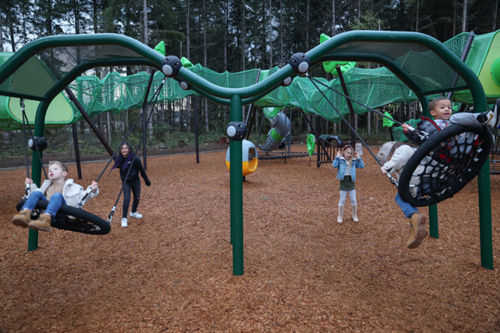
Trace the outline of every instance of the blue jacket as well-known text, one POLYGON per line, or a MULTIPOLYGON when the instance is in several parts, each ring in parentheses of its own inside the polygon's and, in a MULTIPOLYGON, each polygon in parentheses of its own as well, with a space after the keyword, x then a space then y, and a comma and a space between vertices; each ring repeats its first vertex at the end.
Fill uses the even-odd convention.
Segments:
MULTIPOLYGON (((339 169, 336 178, 343 181, 347 163, 344 157, 340 157, 336 156, 333 162, 332 167, 337 168, 339 169)), ((351 167, 351 177, 352 181, 356 181, 356 168, 360 169, 364 168, 364 162, 363 162, 361 157, 357 158, 353 158, 352 160, 351 167)))

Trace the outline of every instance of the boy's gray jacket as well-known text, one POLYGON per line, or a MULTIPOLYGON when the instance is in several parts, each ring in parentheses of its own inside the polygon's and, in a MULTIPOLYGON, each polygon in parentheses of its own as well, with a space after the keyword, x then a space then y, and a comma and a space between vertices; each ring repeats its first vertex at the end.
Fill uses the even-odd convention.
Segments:
MULTIPOLYGON (((332 167, 337 168, 338 168, 338 170, 336 178, 343 181, 345 172, 347 165, 347 163, 344 157, 340 157, 336 156, 332 164, 332 167)), ((356 181, 356 168, 360 168, 360 169, 364 168, 364 163, 361 157, 357 158, 352 157, 351 172, 351 177, 352 181, 356 181)))
MULTIPOLYGON (((67 179, 64 185, 63 190, 63 196, 66 202, 66 205, 78 208, 78 203, 83 196, 85 195, 85 191, 81 185, 74 183, 74 179, 67 179)), ((30 185, 31 192, 38 191, 43 192, 44 196, 48 188, 53 182, 50 180, 45 180, 39 189, 35 183, 30 185)), ((98 187, 95 194, 91 190, 83 203, 86 203, 96 196, 99 192, 98 187)), ((89 186, 87 189, 91 188, 89 186)))

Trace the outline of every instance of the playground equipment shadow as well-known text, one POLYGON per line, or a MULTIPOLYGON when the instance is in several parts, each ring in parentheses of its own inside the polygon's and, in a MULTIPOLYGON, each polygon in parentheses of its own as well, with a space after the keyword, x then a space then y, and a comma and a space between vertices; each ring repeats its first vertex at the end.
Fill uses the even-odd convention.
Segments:
MULTIPOLYGON (((28 232, 11 224, 10 220, 24 191, 25 169, 0 170, 4 182, 0 183, 0 264, 0 332, 261 332, 491 332, 500 331, 500 275, 498 271, 481 268, 480 255, 477 179, 473 181, 454 197, 438 205, 440 239, 427 238, 416 250, 407 250, 408 224, 394 201, 396 190, 367 151, 363 156, 366 166, 356 174, 359 223, 353 223, 346 208, 345 223, 336 223, 339 194, 335 171, 328 164, 316 169, 315 157, 261 161, 256 172, 246 177, 244 185, 244 276, 232 276, 232 250, 229 225, 229 174, 225 165, 225 150, 202 154, 198 165, 194 155, 170 155, 148 159, 148 174, 153 186, 143 186, 139 211, 145 217, 138 220, 129 217, 129 228, 120 228, 121 200, 118 206, 109 235, 92 236, 54 229, 49 233, 39 233, 39 249, 27 253, 28 232)), ((118 173, 115 169, 109 176, 107 171, 99 183, 101 193, 83 208, 102 217, 107 217, 118 195, 118 173)), ((494 258, 499 258, 500 216, 497 203, 500 199, 500 177, 491 175, 494 258)), ((83 179, 76 182, 86 186, 99 175, 107 162, 83 164, 83 179)), ((76 178, 76 165, 70 164, 70 175, 76 178)), ((293 149, 307 151, 305 146, 295 145, 293 149)))

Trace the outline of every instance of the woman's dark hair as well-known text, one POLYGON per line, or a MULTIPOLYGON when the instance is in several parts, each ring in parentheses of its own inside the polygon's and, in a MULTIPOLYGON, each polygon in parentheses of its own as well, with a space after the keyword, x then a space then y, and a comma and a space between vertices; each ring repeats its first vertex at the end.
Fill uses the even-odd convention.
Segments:
POLYGON ((121 164, 122 164, 122 170, 124 171, 128 166, 129 164, 128 162, 132 160, 134 156, 134 154, 131 146, 128 142, 124 142, 120 147, 120 150, 117 158, 116 158, 114 166, 111 168, 110 172, 121 164), (129 150, 129 154, 126 159, 123 155, 122 156, 121 149, 123 146, 127 146, 128 150, 129 150), (123 165, 122 163, 124 161, 123 165))

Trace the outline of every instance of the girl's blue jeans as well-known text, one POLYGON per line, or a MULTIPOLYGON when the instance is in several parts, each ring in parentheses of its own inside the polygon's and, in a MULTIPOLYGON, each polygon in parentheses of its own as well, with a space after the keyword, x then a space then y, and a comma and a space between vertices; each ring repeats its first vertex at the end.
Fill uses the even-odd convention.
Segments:
MULTIPOLYGON (((50 214, 53 219, 57 215, 66 216, 63 214, 58 214, 58 210, 59 210, 62 204, 66 204, 66 201, 61 193, 55 193, 48 202, 47 208, 45 210, 45 214, 50 214)), ((32 212, 40 199, 46 201, 46 198, 42 192, 38 191, 34 191, 28 198, 21 209, 30 209, 32 212)))
POLYGON ((402 200, 398 192, 395 197, 395 200, 403 212, 406 218, 410 218, 414 213, 417 213, 418 215, 418 210, 417 208, 402 200))

